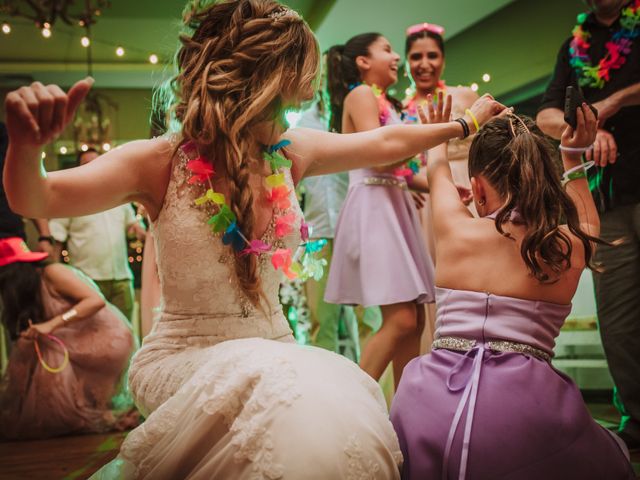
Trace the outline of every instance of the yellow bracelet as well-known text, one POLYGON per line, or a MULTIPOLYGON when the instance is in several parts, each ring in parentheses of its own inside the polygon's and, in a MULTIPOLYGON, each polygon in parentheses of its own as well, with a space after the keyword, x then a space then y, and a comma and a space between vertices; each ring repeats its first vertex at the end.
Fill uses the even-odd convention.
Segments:
POLYGON ((466 109, 465 112, 467 114, 470 116, 476 129, 476 132, 479 131, 480 127, 478 122, 475 116, 471 111, 470 109, 466 109))

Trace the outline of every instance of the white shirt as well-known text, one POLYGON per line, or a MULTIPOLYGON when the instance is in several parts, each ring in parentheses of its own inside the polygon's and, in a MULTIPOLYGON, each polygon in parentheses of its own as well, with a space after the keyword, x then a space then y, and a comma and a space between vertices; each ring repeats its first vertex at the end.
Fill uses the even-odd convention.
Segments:
MULTIPOLYGON (((336 174, 308 177, 304 178, 301 183, 305 190, 305 199, 304 212, 305 220, 310 226, 310 234, 312 238, 334 238, 336 224, 340 211, 348 190, 349 180, 348 173, 342 172, 336 174)), ((328 130, 328 122, 321 117, 315 104, 311 109, 304 112, 297 126, 326 131, 328 130)))
POLYGON ((137 221, 133 208, 129 203, 100 213, 85 216, 50 220, 49 225, 52 236, 59 242, 67 241, 67 248, 69 252, 70 263, 94 280, 120 280, 133 278, 132 272, 129 265, 126 232, 129 227, 137 221))

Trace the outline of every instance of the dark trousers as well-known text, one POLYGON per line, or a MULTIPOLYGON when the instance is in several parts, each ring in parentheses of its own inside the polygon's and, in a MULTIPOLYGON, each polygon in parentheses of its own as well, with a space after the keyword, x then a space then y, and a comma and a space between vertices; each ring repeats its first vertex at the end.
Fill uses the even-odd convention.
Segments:
POLYGON ((596 297, 601 336, 610 371, 626 413, 630 418, 624 429, 634 437, 640 439, 640 204, 617 207, 601 215, 601 237, 605 240, 611 241, 622 239, 624 243, 614 247, 599 245, 596 254, 596 259, 603 269, 601 273, 594 274, 596 297))

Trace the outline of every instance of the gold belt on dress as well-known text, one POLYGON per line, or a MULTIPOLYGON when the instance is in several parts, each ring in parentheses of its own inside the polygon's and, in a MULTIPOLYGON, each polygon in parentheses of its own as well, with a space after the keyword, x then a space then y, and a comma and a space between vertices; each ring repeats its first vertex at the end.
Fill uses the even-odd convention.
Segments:
MULTIPOLYGON (((547 362, 551 362, 551 355, 542 350, 527 344, 509 341, 490 341, 486 343, 486 348, 493 351, 509 353, 518 353, 535 357, 547 362)), ((455 337, 442 337, 435 340, 432 344, 432 349, 445 349, 468 352, 474 348, 479 343, 475 340, 455 337)))
POLYGON ((390 186, 399 188, 404 190, 408 190, 408 186, 406 181, 400 180, 395 178, 383 177, 377 177, 373 176, 371 177, 366 177, 362 180, 364 184, 370 186, 390 186))

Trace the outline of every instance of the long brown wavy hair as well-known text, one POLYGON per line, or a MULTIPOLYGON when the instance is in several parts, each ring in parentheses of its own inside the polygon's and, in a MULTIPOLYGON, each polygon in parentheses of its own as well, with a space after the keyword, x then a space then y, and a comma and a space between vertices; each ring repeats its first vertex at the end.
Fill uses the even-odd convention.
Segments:
POLYGON ((484 125, 476 135, 471 145, 469 155, 469 176, 483 175, 505 201, 495 220, 496 228, 500 234, 510 237, 509 233, 504 231, 503 225, 512 218, 525 226, 525 233, 521 245, 521 255, 530 273, 540 282, 549 283, 557 281, 559 274, 571 267, 572 242, 570 236, 559 227, 566 224, 570 232, 580 240, 584 247, 585 264, 592 270, 598 270, 593 261, 594 243, 610 244, 581 230, 577 207, 561 185, 559 165, 554 147, 531 119, 525 116, 508 115, 491 121, 484 125))
MULTIPOLYGON (((297 13, 272 0, 235 0, 211 2, 193 0, 188 3, 183 13, 183 19, 188 31, 180 36, 181 45, 176 56, 178 74, 171 82, 176 100, 170 112, 180 123, 184 140, 195 142, 201 154, 215 163, 218 171, 222 170, 228 180, 228 204, 237 217, 238 226, 247 238, 254 238, 254 199, 249 183, 249 164, 263 160, 254 158, 258 142, 254 136, 254 127, 261 122, 276 121, 283 116, 285 105, 293 105, 312 96, 319 67, 320 52, 317 42, 309 27, 297 13)), ((254 306, 260 306, 261 289, 256 256, 235 256, 235 268, 241 289, 254 306)))

